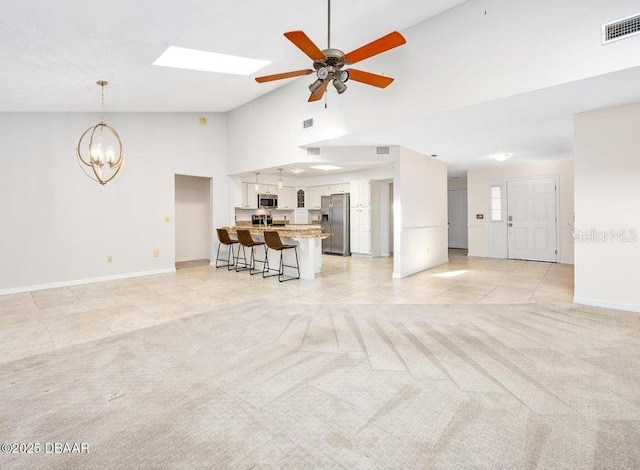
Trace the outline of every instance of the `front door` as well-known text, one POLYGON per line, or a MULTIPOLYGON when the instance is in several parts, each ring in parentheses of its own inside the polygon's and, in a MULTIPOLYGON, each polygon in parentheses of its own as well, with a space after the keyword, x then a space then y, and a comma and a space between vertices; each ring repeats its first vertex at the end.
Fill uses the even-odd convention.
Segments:
POLYGON ((541 177, 528 179, 516 179, 507 181, 507 200, 508 258, 528 260, 557 262, 556 196, 557 186, 555 177, 541 177))

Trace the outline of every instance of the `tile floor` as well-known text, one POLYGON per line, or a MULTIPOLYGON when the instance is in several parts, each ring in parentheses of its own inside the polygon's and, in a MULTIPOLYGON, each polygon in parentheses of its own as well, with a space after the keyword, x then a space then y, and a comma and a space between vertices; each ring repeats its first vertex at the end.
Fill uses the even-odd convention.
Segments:
POLYGON ((238 273, 197 263, 185 263, 174 273, 128 279, 10 295, 0 296, 0 363, 7 362, 66 347, 132 331, 204 312, 223 305, 256 301, 286 304, 458 304, 516 303, 570 304, 573 296, 573 266, 544 263, 467 257, 465 250, 451 250, 449 263, 400 280, 391 279, 393 258, 368 258, 324 256, 322 274, 314 281, 296 280, 283 283, 242 272, 238 273))
POLYGON ((91 453, 59 455, 6 453, 0 455, 2 469, 134 468, 349 469, 581 469, 610 470, 640 468, 640 319, 634 314, 571 304, 573 268, 554 264, 469 258, 463 251, 451 251, 449 263, 401 280, 391 279, 392 260, 328 257, 318 280, 285 282, 204 266, 185 267, 176 273, 0 297, 0 435, 5 443, 84 442, 91 453))

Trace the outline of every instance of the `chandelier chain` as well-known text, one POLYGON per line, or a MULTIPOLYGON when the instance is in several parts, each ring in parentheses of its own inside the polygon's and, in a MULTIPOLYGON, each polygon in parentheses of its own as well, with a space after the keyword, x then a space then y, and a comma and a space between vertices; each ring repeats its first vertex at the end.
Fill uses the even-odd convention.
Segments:
POLYGON ((104 84, 101 84, 101 123, 105 123, 105 118, 104 120, 105 113, 104 94, 104 84))

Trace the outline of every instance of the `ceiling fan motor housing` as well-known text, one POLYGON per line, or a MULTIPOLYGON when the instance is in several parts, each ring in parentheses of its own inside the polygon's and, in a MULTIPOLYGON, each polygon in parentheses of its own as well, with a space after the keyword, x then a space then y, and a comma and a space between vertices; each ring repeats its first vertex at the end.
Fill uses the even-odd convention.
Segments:
POLYGON ((347 63, 344 59, 345 55, 343 51, 336 49, 326 49, 322 51, 325 56, 324 60, 318 60, 314 61, 313 66, 316 71, 318 79, 323 80, 331 80, 335 78, 343 82, 348 78, 348 73, 343 73, 347 71, 343 71, 339 70, 347 63))

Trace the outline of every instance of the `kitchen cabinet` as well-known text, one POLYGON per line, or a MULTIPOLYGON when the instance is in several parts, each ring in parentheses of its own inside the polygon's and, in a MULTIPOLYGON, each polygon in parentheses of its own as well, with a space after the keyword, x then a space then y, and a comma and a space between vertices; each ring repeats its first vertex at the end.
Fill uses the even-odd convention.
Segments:
POLYGON ((350 233, 351 253, 371 255, 371 211, 370 207, 352 207, 350 211, 350 233))
POLYGON ((301 188, 298 188, 295 194, 296 202, 296 208, 299 209, 303 209, 307 208, 307 206, 305 198, 305 190, 301 188))
POLYGON ((308 187, 306 196, 307 206, 306 204, 307 209, 316 210, 321 209, 321 197, 333 194, 340 194, 349 193, 351 187, 350 183, 343 183, 337 184, 308 187))
POLYGON ((371 203, 371 180, 356 180, 350 182, 350 201, 351 207, 369 207, 371 203))
POLYGON ((327 186, 327 188, 328 194, 339 194, 350 193, 350 183, 343 183, 339 184, 334 184, 327 186))
POLYGON ((314 210, 321 210, 321 196, 325 194, 327 186, 315 186, 308 188, 305 203, 307 209, 314 210))
POLYGON ((296 205, 296 193, 293 187, 284 186, 281 190, 278 190, 278 209, 295 209, 296 205))
POLYGON ((256 194, 254 183, 242 183, 241 190, 241 200, 236 202, 236 206, 241 208, 252 209, 257 209, 257 192, 256 194))
POLYGON ((305 209, 295 209, 293 223, 296 224, 308 224, 309 222, 308 211, 305 209))
POLYGON ((277 186, 274 185, 260 184, 259 190, 259 194, 265 194, 272 195, 277 194, 277 186))

